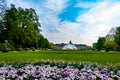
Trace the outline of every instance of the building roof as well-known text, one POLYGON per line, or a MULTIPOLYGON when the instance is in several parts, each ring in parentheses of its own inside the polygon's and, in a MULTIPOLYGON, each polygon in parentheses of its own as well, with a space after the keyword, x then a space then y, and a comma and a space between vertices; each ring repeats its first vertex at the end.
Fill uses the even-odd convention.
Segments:
POLYGON ((115 35, 116 31, 118 27, 112 27, 107 35, 115 35))
POLYGON ((106 36, 106 40, 109 41, 114 41, 114 36, 116 33, 116 31, 118 27, 112 27, 106 36))
POLYGON ((69 44, 73 45, 72 41, 70 40, 68 44, 69 44))

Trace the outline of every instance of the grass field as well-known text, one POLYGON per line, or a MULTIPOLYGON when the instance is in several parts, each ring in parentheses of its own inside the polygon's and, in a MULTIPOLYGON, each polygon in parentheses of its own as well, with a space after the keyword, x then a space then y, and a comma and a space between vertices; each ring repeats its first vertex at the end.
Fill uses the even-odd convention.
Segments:
POLYGON ((116 64, 120 63, 120 52, 105 52, 89 51, 36 51, 34 52, 12 52, 4 53, 0 53, 0 62, 9 62, 11 63, 17 61, 27 61, 42 60, 47 60, 47 59, 59 61, 62 60, 72 62, 97 62, 99 64, 105 64, 109 63, 112 64, 116 64))

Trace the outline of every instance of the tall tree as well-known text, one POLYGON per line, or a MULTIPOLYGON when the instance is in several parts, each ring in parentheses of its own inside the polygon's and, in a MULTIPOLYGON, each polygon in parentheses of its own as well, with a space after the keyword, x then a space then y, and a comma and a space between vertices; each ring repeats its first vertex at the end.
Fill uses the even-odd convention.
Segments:
POLYGON ((104 49, 104 44, 106 41, 107 40, 103 37, 99 37, 98 42, 97 40, 97 45, 96 46, 97 50, 101 50, 104 49))
POLYGON ((50 48, 50 44, 48 40, 45 38, 43 37, 45 36, 39 35, 38 47, 41 48, 50 48))
POLYGON ((8 40, 11 44, 12 42, 16 48, 18 46, 21 45, 23 47, 30 47, 35 45, 36 44, 37 44, 39 38, 38 37, 40 30, 40 26, 39 19, 34 9, 30 8, 31 9, 26 9, 20 8, 22 7, 17 8, 13 5, 11 5, 11 8, 7 10, 6 11, 5 16, 4 14, 2 25, 3 23, 2 28, 3 26, 4 30, 0 32, 5 33, 7 34, 4 34, 3 39, 4 41, 4 39, 8 40))
POLYGON ((120 27, 118 27, 116 31, 116 33, 114 37, 114 41, 120 46, 120 27))

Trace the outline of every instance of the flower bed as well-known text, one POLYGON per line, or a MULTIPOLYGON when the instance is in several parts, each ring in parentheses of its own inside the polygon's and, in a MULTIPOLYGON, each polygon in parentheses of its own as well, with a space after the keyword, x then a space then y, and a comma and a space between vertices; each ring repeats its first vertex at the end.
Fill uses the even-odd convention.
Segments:
POLYGON ((25 64, 23 65, 12 65, 4 66, 0 67, 0 80, 120 80, 120 70, 116 69, 109 68, 104 66, 96 66, 84 64, 80 64, 76 66, 75 65, 61 64, 54 65, 50 64, 51 65, 45 64, 41 64, 37 65, 31 64, 25 64))

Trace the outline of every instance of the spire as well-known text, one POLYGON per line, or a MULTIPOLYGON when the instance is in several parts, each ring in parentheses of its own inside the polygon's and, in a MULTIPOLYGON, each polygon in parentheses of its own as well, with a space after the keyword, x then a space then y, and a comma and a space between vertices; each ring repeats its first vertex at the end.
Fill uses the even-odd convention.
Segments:
POLYGON ((73 44, 71 40, 70 39, 69 44, 73 44))

